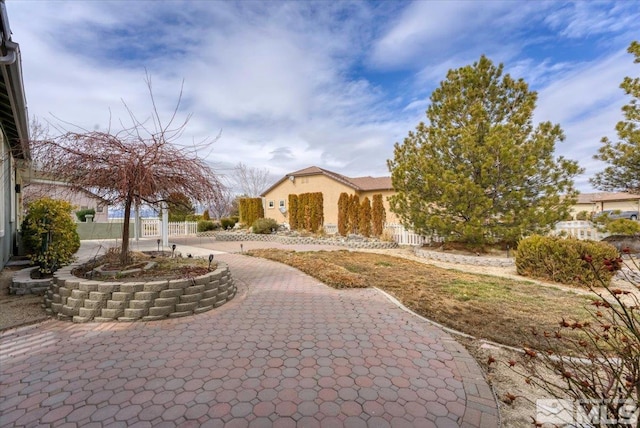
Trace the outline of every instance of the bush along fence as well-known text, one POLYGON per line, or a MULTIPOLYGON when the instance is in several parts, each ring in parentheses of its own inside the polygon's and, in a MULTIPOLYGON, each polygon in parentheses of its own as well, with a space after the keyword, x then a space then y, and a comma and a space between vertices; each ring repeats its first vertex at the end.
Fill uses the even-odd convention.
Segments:
POLYGON ((57 316, 60 320, 69 320, 79 323, 92 321, 101 322, 124 321, 150 321, 188 316, 209 311, 222 305, 234 297, 237 290, 227 265, 220 262, 214 271, 194 278, 145 282, 137 282, 99 281, 83 279, 72 275, 71 271, 80 266, 76 263, 60 269, 54 275, 54 282, 45 295, 45 307, 48 314, 57 316))
MULTIPOLYGON (((598 230, 591 222, 585 221, 570 221, 568 222, 561 222, 556 225, 553 234, 570 236, 580 240, 601 240, 609 235, 598 230)), ((382 235, 400 245, 420 246, 431 241, 439 241, 439 239, 421 235, 407 229, 400 224, 389 223, 384 225, 382 235)), ((203 232, 198 230, 198 222, 169 222, 169 236, 182 236, 195 235, 203 232)), ((160 237, 162 228, 161 220, 153 219, 145 219, 141 221, 141 233, 140 237, 160 237)), ((327 235, 335 235, 339 234, 339 225, 333 224, 324 224, 323 229, 327 235)), ((206 234, 217 235, 221 232, 205 231, 206 234)), ((88 226, 101 225, 98 223, 89 223, 88 226)), ((113 237, 120 237, 120 234, 113 237)))
POLYGON ((590 240, 599 241, 610 235, 609 234, 601 231, 590 221, 564 221, 556 224, 553 233, 555 235, 563 235, 575 238, 581 240, 590 240))
POLYGON ((291 236, 271 234, 255 234, 231 232, 216 232, 214 235, 217 241, 236 242, 248 241, 277 242, 286 245, 327 245, 340 246, 350 248, 373 249, 380 249, 397 248, 398 244, 394 242, 383 241, 366 239, 360 236, 340 237, 309 237, 291 236))

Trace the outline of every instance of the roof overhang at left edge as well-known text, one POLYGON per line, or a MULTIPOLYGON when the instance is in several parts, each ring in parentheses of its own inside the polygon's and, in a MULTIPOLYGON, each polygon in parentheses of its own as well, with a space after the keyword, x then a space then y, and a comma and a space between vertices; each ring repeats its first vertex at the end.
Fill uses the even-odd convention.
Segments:
POLYGON ((11 149, 13 156, 17 159, 30 160, 28 116, 22 76, 20 49, 19 45, 11 40, 11 32, 4 0, 0 0, 0 12, 1 16, 0 23, 1 40, 0 51, 0 76, 2 80, 0 84, 0 120, 11 149))

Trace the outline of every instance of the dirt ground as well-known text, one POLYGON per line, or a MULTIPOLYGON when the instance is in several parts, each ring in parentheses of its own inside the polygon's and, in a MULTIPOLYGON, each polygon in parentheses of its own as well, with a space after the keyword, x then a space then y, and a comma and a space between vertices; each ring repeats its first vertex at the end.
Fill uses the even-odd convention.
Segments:
POLYGON ((43 296, 27 295, 10 295, 9 291, 12 275, 22 267, 6 267, 0 271, 0 331, 21 325, 39 322, 48 318, 47 314, 42 306, 43 302, 43 296))

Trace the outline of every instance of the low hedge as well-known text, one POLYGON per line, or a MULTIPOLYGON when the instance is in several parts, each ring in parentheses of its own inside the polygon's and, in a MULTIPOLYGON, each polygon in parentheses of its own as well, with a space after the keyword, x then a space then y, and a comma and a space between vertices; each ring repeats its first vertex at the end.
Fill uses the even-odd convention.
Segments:
POLYGON ((608 285, 615 272, 610 271, 604 264, 605 260, 615 259, 620 256, 615 247, 605 242, 581 241, 573 238, 545 237, 536 235, 524 239, 519 242, 516 253, 516 268, 519 275, 527 276, 567 284, 576 284, 586 286, 601 286, 603 282, 608 285))
POLYGON ((219 229, 221 227, 219 223, 209 220, 201 220, 197 222, 197 232, 205 232, 219 229))
POLYGON ((238 217, 230 217, 226 218, 221 218, 220 221, 221 226, 223 230, 232 229, 238 221, 238 217))
POLYGON ((272 233, 272 230, 277 230, 279 226, 276 220, 269 218, 261 218, 255 220, 252 225, 252 232, 256 234, 268 234, 272 233))

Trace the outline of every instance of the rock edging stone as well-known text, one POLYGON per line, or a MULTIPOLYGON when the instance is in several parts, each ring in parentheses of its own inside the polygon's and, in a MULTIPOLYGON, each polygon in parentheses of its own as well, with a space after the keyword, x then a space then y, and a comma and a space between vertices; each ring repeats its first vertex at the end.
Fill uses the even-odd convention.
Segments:
POLYGON ((226 232, 218 232, 213 235, 217 241, 233 242, 246 241, 275 242, 286 245, 330 245, 341 246, 351 248, 374 249, 387 249, 398 248, 398 244, 394 242, 379 241, 357 240, 329 238, 300 237, 286 236, 270 234, 253 234, 226 232))
POLYGON ((71 275, 71 271, 81 264, 73 264, 60 269, 54 275, 54 281, 45 294, 45 309, 48 314, 57 316, 59 320, 68 320, 78 323, 93 321, 100 322, 125 321, 151 321, 188 316, 205 312, 221 306, 236 295, 237 288, 226 264, 220 262, 214 271, 194 278, 143 282, 128 282, 88 280, 71 275))
POLYGON ((44 295, 47 291, 52 283, 52 278, 47 278, 37 279, 31 278, 31 273, 39 268, 36 266, 19 270, 13 275, 11 284, 9 290, 9 294, 22 295, 32 294, 39 295, 44 295))
POLYGON ((515 260, 511 258, 483 257, 454 254, 426 250, 419 247, 414 248, 414 254, 418 257, 456 264, 460 264, 480 266, 501 267, 511 267, 515 266, 515 260))

